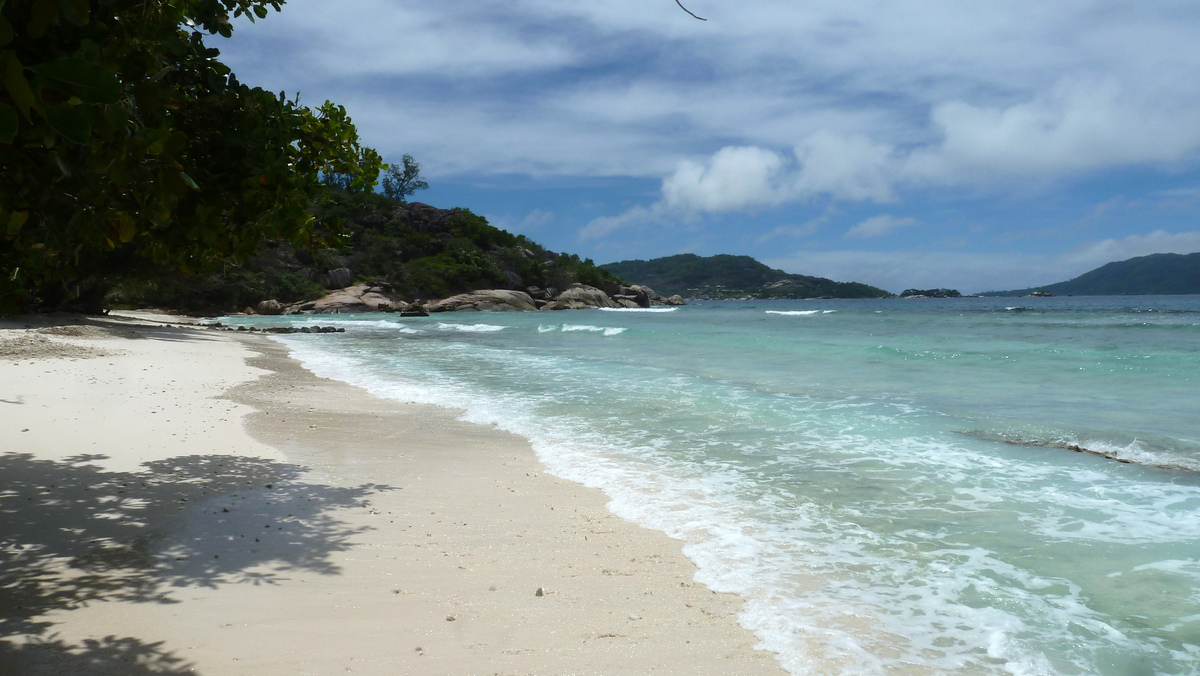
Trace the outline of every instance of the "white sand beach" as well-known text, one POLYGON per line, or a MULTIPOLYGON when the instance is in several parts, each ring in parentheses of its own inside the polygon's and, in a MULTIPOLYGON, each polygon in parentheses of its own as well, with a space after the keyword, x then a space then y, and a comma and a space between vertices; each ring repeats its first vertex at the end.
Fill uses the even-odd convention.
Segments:
POLYGON ((23 318, 0 323, 0 674, 675 674, 783 674, 773 654, 755 648, 756 638, 736 621, 743 601, 693 583, 694 565, 682 555, 680 543, 607 513, 603 493, 547 475, 524 438, 458 420, 456 411, 379 399, 353 386, 312 376, 271 339, 190 327, 177 318, 142 313, 102 318, 23 318))

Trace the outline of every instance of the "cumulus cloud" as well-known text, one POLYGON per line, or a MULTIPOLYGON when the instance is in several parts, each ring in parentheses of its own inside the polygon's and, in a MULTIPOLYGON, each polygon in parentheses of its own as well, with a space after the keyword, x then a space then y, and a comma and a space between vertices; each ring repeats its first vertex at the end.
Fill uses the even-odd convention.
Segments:
POLYGON ((667 208, 685 211, 719 212, 777 203, 784 198, 775 181, 783 165, 783 159, 773 152, 755 147, 726 147, 717 152, 707 162, 681 161, 673 174, 662 180, 662 202, 667 208))
POLYGON ((884 0, 874 3, 801 3, 767 0, 724 12, 709 6, 710 23, 694 22, 669 2, 562 3, 551 0, 514 0, 482 6, 469 0, 340 0, 289 0, 282 12, 254 25, 239 24, 232 41, 213 40, 245 82, 303 93, 308 100, 349 102, 366 140, 390 155, 420 146, 427 171, 463 174, 508 171, 537 174, 671 176, 678 161, 692 163, 673 183, 684 203, 716 212, 741 203, 768 205, 820 195, 855 201, 891 202, 908 182, 937 186, 972 181, 987 186, 998 177, 1034 178, 1134 164, 1191 162, 1200 148, 1200 92, 1178 83, 1196 81, 1200 71, 1197 17, 1170 0, 1112 0, 1100 13, 1093 2, 1065 3, 1019 0, 984 7, 931 0, 884 0), (725 146, 779 157, 787 177, 758 174, 758 185, 732 186, 709 163, 723 158, 696 159, 697 149, 725 146), (688 191, 705 178, 731 192, 714 198, 688 191))
POLYGON ((874 142, 860 134, 845 135, 823 130, 806 138, 796 146, 795 153, 801 167, 794 185, 794 195, 803 197, 825 194, 842 200, 887 202, 892 200, 893 150, 888 146, 874 142))
POLYGON ((1040 177, 1128 165, 1176 162, 1193 154, 1200 144, 1200 118, 1159 100, 1151 93, 1109 81, 1064 80, 1047 92, 1039 93, 1031 99, 1005 107, 976 105, 956 99, 934 106, 930 118, 944 136, 939 144, 913 152, 905 171, 938 182, 1009 176, 1040 177))
POLYGON ((880 237, 890 234, 898 229, 914 225, 916 220, 910 217, 897 218, 891 215, 883 214, 866 219, 851 228, 846 232, 845 237, 849 239, 867 239, 880 237))

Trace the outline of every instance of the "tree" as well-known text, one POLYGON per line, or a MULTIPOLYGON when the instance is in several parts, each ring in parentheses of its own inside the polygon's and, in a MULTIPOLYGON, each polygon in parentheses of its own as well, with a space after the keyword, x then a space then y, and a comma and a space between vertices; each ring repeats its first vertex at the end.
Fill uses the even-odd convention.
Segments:
POLYGON ((402 158, 402 165, 391 164, 387 168, 381 183, 384 195, 391 198, 405 201, 407 196, 418 190, 428 189, 428 183, 420 177, 420 166, 411 155, 405 154, 402 158))
POLYGON ((311 205, 328 193, 320 180, 322 174, 343 173, 354 189, 371 190, 382 164, 375 151, 361 146, 355 128, 343 107, 327 102, 313 111, 295 100, 241 84, 203 40, 206 35, 230 36, 232 17, 263 18, 283 2, 267 0, 0 0, 0 314, 72 304, 88 311, 98 310, 106 287, 117 277, 167 269, 187 274, 252 255, 266 239, 281 238, 300 244, 320 243, 334 228, 311 215, 311 205))

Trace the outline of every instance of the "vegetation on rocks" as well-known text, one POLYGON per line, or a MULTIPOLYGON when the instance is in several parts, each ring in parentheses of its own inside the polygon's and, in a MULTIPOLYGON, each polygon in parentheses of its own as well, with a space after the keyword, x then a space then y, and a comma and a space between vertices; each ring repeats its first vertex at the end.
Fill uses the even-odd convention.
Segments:
POLYGON ((960 292, 954 289, 942 288, 934 289, 906 289, 900 295, 901 298, 917 298, 921 297, 928 298, 958 298, 962 297, 960 292))
POLYGON ((283 240, 267 240, 254 256, 241 265, 231 264, 205 275, 161 277, 151 282, 133 281, 123 285, 112 300, 124 306, 156 305, 199 311, 224 312, 253 306, 265 299, 275 299, 285 304, 317 298, 328 290, 360 282, 387 285, 395 295, 409 300, 441 298, 476 289, 525 289, 529 287, 563 290, 575 282, 597 287, 620 282, 614 275, 575 255, 550 251, 529 239, 491 226, 484 218, 464 209, 440 209, 418 202, 408 203, 381 194, 334 191, 315 213, 320 220, 344 223, 329 247, 303 248, 283 240))

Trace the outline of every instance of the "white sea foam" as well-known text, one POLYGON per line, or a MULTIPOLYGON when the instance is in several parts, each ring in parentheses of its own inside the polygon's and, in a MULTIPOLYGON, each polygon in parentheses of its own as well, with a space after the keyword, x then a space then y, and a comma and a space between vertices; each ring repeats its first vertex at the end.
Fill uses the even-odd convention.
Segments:
MULTIPOLYGON (((1068 559, 1053 556, 1028 566, 1030 548, 1045 546, 1068 552, 1119 547, 1142 553, 1162 544, 1174 549, 1156 559, 1131 558, 1119 578, 1153 586, 1179 577, 1178 589, 1192 589, 1198 567, 1183 547, 1200 539, 1200 522, 1193 518, 1200 492, 1193 484, 1143 481, 1129 466, 1063 452, 1044 461, 1021 455, 1031 450, 934 432, 944 423, 909 401, 851 394, 836 400, 812 396, 801 386, 783 394, 740 386, 743 376, 709 379, 659 369, 557 357, 530 350, 466 344, 464 336, 395 354, 395 370, 378 369, 379 353, 280 337, 318 375, 352 381, 379 395, 464 409, 464 419, 526 435, 551 473, 606 491, 612 512, 685 541, 685 553, 698 565, 696 580, 747 599, 740 618, 793 674, 881 674, 915 666, 918 671, 983 674, 1134 673, 1111 665, 1125 661, 1147 673, 1194 673, 1197 658, 1175 644, 1160 646, 1089 605, 1100 590, 1090 578, 1109 579, 1102 555, 1068 559), (469 354, 476 371, 453 371, 469 354)), ((538 325, 538 331, 602 333, 614 326, 538 325)), ((1147 587, 1168 599, 1171 586, 1147 587)), ((1187 613, 1176 622, 1187 632, 1187 613)))
POLYGON ((679 307, 660 307, 642 308, 598 308, 599 310, 607 312, 622 312, 645 313, 669 313, 677 311, 679 307))
POLYGON ((601 333, 605 336, 613 336, 621 334, 628 329, 624 327, 602 327, 590 325, 580 325, 564 324, 561 328, 561 332, 586 332, 601 333))
POLYGON ((398 321, 382 320, 331 319, 324 318, 313 321, 313 317, 305 317, 305 321, 293 322, 295 324, 310 326, 314 324, 324 326, 332 326, 349 329, 372 329, 393 331, 404 334, 418 334, 422 331, 409 327, 398 321))
POLYGON ((765 313, 770 314, 786 316, 803 316, 820 314, 821 310, 789 311, 766 310, 765 313))
POLYGON ((456 331, 470 333, 488 333, 501 331, 507 328, 506 326, 483 324, 456 324, 443 322, 437 324, 437 329, 445 331, 456 331))

